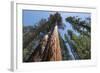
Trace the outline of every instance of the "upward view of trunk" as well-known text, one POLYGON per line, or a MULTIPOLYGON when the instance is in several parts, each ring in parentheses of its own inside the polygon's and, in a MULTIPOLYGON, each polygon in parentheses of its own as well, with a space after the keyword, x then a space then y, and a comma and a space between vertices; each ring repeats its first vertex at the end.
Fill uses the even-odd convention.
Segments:
POLYGON ((58 61, 62 60, 61 50, 60 46, 58 32, 58 28, 56 24, 53 30, 52 30, 48 40, 47 45, 44 51, 44 53, 43 60, 46 61, 58 61))
POLYGON ((41 41, 43 44, 39 44, 33 53, 32 53, 27 62, 31 61, 32 62, 46 61, 58 61, 62 60, 62 57, 60 45, 58 31, 58 27, 56 24, 51 31, 50 29, 50 34, 44 36, 46 37, 42 38, 45 40, 41 41))

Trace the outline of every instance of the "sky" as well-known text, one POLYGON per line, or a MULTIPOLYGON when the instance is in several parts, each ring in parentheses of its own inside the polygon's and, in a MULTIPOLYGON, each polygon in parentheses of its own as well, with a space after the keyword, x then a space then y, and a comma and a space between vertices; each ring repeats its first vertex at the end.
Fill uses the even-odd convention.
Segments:
MULTIPOLYGON (((22 15, 22 22, 24 26, 31 26, 29 25, 33 26, 37 24, 41 19, 46 19, 47 21, 50 14, 54 14, 57 12, 45 11, 41 11, 37 10, 39 11, 33 10, 23 10, 22 13, 23 17, 22 15)), ((65 25, 65 29, 64 30, 60 29, 59 28, 59 32, 62 34, 60 35, 64 37, 64 35, 68 29, 74 30, 73 29, 70 23, 66 22, 65 19, 66 18, 70 16, 77 16, 84 20, 85 18, 90 17, 91 17, 91 14, 90 13, 86 13, 80 12, 82 13, 76 12, 78 13, 74 12, 60 12, 59 10, 60 15, 61 13, 62 20, 65 25), (61 33, 62 32, 64 33, 61 33)), ((72 32, 77 33, 75 31, 72 32)))
MULTIPOLYGON (((44 11, 38 11, 34 10, 36 11, 32 10, 23 10, 22 16, 23 14, 22 18, 24 27, 25 26, 32 25, 34 25, 39 22, 42 18, 47 19, 48 19, 48 18, 50 14, 54 14, 56 12, 44 11)), ((58 12, 60 13, 63 20, 63 23, 67 24, 66 23, 65 18, 69 16, 77 16, 83 19, 87 17, 88 17, 92 16, 88 13, 82 13, 68 12, 58 12)))

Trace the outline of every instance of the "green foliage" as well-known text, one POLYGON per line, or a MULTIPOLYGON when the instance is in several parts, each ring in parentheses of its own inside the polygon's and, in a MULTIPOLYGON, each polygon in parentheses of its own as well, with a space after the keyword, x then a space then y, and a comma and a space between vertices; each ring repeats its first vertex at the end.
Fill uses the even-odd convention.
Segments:
POLYGON ((72 24, 72 27, 81 34, 83 34, 87 36, 90 36, 91 28, 90 23, 91 25, 91 19, 90 18, 86 18, 85 20, 80 19, 82 18, 76 17, 72 17, 70 16, 66 18, 66 21, 72 24))
POLYGON ((54 25, 56 22, 58 26, 62 25, 62 19, 61 15, 57 12, 53 15, 51 14, 48 20, 48 23, 52 26, 50 27, 54 26, 54 25))
POLYGON ((76 51, 82 60, 83 59, 90 59, 91 57, 91 19, 89 17, 84 20, 80 19, 82 18, 76 17, 72 17, 70 16, 66 18, 66 21, 72 24, 72 26, 74 29, 75 30, 81 35, 77 36, 74 32, 73 34, 71 30, 70 29, 70 33, 68 29, 68 33, 71 39, 70 42, 72 40, 74 43, 73 47, 75 47, 73 48, 77 50, 76 51))
MULTIPOLYGON (((69 35, 71 38, 72 39, 68 41, 70 42, 71 44, 73 40, 74 44, 73 46, 76 51, 78 54, 81 60, 82 59, 90 59, 91 57, 91 41, 89 40, 92 40, 88 37, 84 35, 83 37, 83 35, 77 36, 77 35, 73 33, 74 34, 69 35), (72 41, 71 42, 71 40, 72 40, 72 41)), ((71 31, 71 30, 70 29, 70 31, 71 31)), ((69 31, 68 30, 68 32, 69 32, 69 31)))

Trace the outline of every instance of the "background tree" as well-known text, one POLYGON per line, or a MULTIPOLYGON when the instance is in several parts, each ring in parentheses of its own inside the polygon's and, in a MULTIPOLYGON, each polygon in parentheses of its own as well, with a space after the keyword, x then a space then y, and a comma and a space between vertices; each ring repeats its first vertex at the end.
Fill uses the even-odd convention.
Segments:
POLYGON ((72 45, 77 53, 79 55, 80 59, 90 59, 91 57, 91 19, 90 18, 86 18, 85 20, 80 19, 82 18, 76 17, 70 17, 72 16, 66 18, 67 23, 68 22, 72 25, 73 29, 77 32, 75 33, 73 33, 72 30, 68 30, 67 33, 68 31, 68 35, 66 36, 70 36, 70 42, 74 45, 72 45), (79 35, 76 34, 79 33, 79 35))
POLYGON ((73 16, 74 17, 70 16, 66 18, 66 21, 72 24, 73 29, 80 33, 81 34, 83 34, 90 37, 91 29, 91 19, 89 17, 84 20, 81 19, 81 18, 73 16))

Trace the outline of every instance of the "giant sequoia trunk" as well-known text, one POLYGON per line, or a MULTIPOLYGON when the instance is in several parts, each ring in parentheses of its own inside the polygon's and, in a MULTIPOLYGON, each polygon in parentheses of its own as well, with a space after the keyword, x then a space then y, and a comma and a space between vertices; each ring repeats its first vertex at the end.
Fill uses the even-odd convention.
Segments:
POLYGON ((51 33, 48 39, 48 41, 45 49, 43 55, 42 60, 45 61, 58 61, 62 60, 61 50, 60 46, 58 32, 58 28, 56 24, 53 29, 52 31, 51 29, 51 33))
POLYGON ((44 41, 41 42, 45 42, 46 45, 45 46, 44 51, 42 47, 40 47, 44 44, 41 45, 38 45, 38 46, 33 53, 32 53, 27 61, 28 62, 32 62, 37 61, 35 62, 42 61, 58 61, 62 60, 62 56, 61 51, 59 39, 58 30, 58 28, 56 24, 53 28, 53 29, 50 30, 50 35, 49 33, 47 39, 46 37, 44 41))

